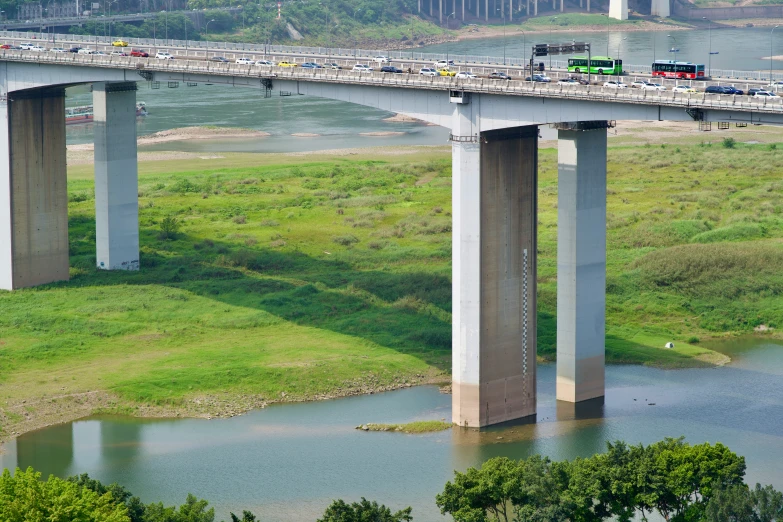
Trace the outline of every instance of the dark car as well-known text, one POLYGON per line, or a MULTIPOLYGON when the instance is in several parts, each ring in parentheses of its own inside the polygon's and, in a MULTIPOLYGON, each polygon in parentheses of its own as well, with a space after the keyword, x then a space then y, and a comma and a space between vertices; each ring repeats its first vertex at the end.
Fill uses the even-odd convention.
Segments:
POLYGON ((740 95, 744 95, 744 91, 736 88, 732 86, 727 86, 725 87, 726 91, 726 94, 740 95))
POLYGON ((511 80, 511 77, 507 74, 503 72, 500 72, 497 71, 490 73, 488 77, 489 79, 500 80, 511 80))
POLYGON ((714 86, 708 86, 705 90, 704 92, 710 94, 734 94, 728 90, 730 89, 724 86, 716 86, 712 85, 714 86))
POLYGON ((750 88, 747 93, 748 96, 754 96, 756 93, 757 92, 766 90, 762 88, 750 88))
POLYGON ((223 63, 229 63, 229 60, 224 57, 220 56, 214 56, 209 59, 211 61, 223 63))
POLYGON ((392 73, 401 73, 404 72, 400 69, 396 67, 392 66, 382 66, 380 70, 381 72, 392 73))
POLYGON ((81 48, 82 47, 75 46, 73 48, 72 46, 69 50, 70 53, 78 53, 78 52, 81 48))
POLYGON ((316 63, 312 62, 304 62, 306 63, 302 63, 300 67, 303 68, 318 69, 323 68, 322 66, 316 63))

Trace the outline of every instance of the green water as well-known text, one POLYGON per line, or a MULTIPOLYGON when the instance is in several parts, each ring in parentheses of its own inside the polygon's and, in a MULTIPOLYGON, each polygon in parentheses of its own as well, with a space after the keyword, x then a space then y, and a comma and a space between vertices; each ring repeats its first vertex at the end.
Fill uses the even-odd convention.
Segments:
POLYGON ((519 458, 537 452, 559 459, 601 452, 606 441, 618 439, 648 443, 665 437, 685 435, 690 442, 722 441, 747 458, 749 482, 771 483, 783 488, 783 401, 783 346, 758 342, 735 350, 731 367, 669 371, 633 366, 608 367, 606 403, 588 403, 578 410, 554 400, 554 366, 539 367, 539 411, 536 421, 482 431, 457 429, 433 434, 364 433, 353 428, 360 423, 450 418, 450 398, 431 386, 323 402, 276 406, 227 420, 145 420, 107 417, 86 419, 26 434, 6 446, 0 467, 33 466, 44 472, 64 476, 86 472, 102 481, 122 483, 145 500, 179 504, 189 492, 210 500, 224 519, 230 510, 250 509, 270 521, 314 520, 333 498, 356 499, 362 496, 382 501, 396 508, 412 505, 417 521, 441 520, 433 499, 456 468, 462 470, 499 454, 519 458))

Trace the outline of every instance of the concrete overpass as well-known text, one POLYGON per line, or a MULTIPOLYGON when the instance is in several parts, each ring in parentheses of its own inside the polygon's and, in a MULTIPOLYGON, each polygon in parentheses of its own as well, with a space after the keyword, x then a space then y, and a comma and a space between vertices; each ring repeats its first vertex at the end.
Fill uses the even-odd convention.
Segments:
POLYGON ((540 125, 555 125, 559 142, 558 235, 557 398, 574 403, 604 395, 604 337, 606 245, 606 130, 614 120, 693 120, 783 125, 783 101, 773 99, 629 90, 621 91, 592 86, 546 84, 315 69, 266 67, 185 60, 162 60, 126 57, 4 51, 0 53, 0 288, 9 290, 69 279, 64 105, 64 87, 92 83, 95 117, 95 178, 97 267, 108 270, 139 270, 139 251, 137 159, 135 123, 136 82, 140 81, 201 82, 246 87, 249 95, 270 96, 274 93, 296 93, 340 100, 409 115, 450 129, 453 154, 453 421, 462 426, 484 426, 532 415, 536 412, 537 143, 540 125))

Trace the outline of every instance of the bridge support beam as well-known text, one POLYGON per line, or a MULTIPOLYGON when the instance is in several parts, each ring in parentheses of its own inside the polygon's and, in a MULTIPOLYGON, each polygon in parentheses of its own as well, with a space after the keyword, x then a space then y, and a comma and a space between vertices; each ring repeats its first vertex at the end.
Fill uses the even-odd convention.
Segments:
POLYGON ((519 127, 479 133, 478 115, 469 104, 456 106, 453 130, 453 357, 452 365, 453 422, 461 426, 480 427, 533 415, 536 411, 536 336, 537 126, 519 127))
POLYGON ((606 248, 606 168, 607 122, 603 121, 558 124, 558 236, 557 259, 557 400, 577 402, 604 396, 606 248))
POLYGON ((628 20, 628 0, 610 0, 609 9, 609 17, 619 20, 628 20))
POLYGON ((651 15, 661 17, 671 17, 670 0, 651 0, 651 15))
POLYGON ((68 222, 67 205, 64 89, 37 89, 9 93, 6 101, 0 103, 0 289, 10 290, 69 279, 68 222))
POLYGON ((113 82, 108 83, 97 83, 93 85, 94 123, 94 136, 96 227, 96 261, 98 268, 112 270, 139 270, 138 180, 136 132, 136 82, 113 82))

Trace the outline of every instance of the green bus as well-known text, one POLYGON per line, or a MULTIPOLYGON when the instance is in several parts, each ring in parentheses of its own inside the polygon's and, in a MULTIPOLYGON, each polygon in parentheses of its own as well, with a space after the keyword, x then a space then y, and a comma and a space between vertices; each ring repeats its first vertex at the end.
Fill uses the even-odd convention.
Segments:
MULTIPOLYGON (((590 66, 589 71, 592 74, 607 75, 622 75, 622 60, 609 57, 594 56, 590 60, 590 66)), ((587 73, 588 71, 588 57, 573 57, 568 60, 568 72, 581 73, 587 73)))

